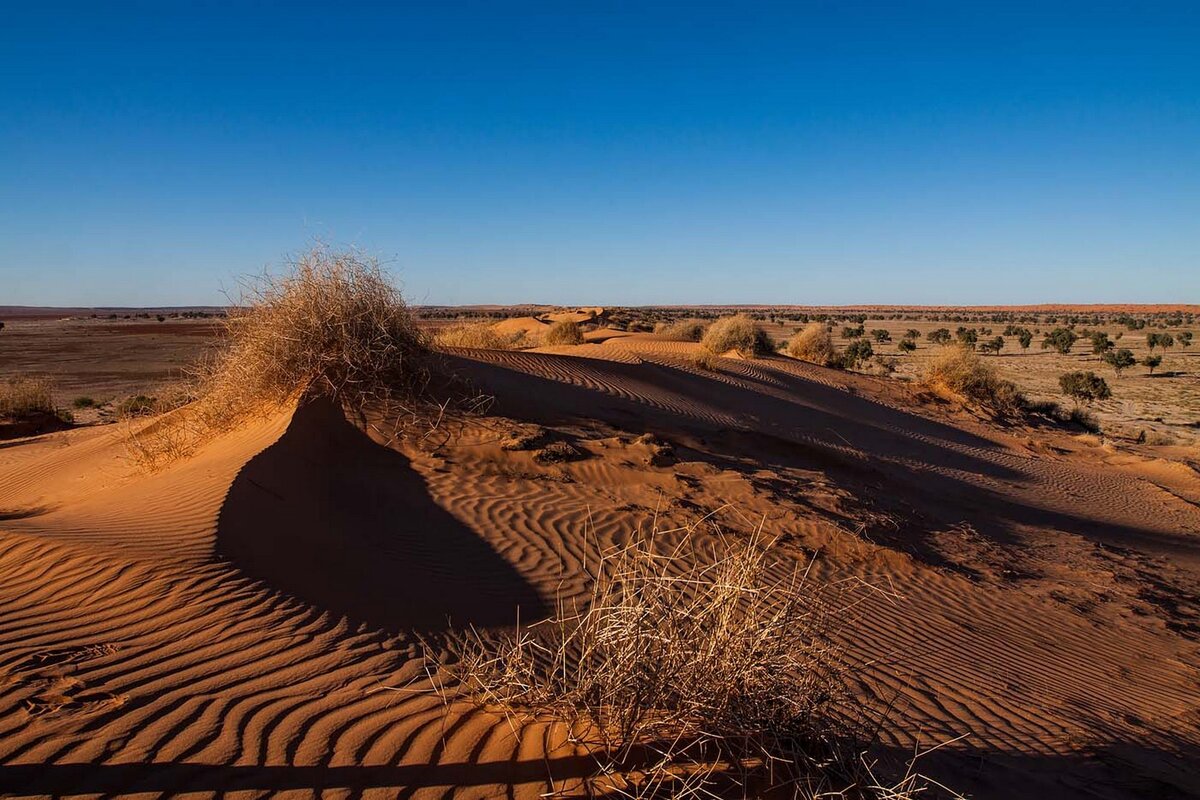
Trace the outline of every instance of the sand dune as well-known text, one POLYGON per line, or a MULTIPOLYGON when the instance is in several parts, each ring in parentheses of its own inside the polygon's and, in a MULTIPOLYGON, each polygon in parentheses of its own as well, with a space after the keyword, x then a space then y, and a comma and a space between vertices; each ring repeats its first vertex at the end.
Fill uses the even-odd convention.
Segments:
POLYGON ((950 742, 922 762, 922 769, 975 797, 1174 797, 1200 793, 1194 762, 1200 752, 1200 506, 1200 478, 1181 467, 1122 457, 1057 431, 996 427, 950 407, 925 405, 904 387, 778 358, 722 361, 716 373, 693 366, 690 344, 621 337, 553 352, 457 351, 446 356, 451 368, 496 398, 488 417, 473 419, 442 444, 382 446, 330 404, 311 404, 219 437, 190 458, 148 476, 135 470, 112 429, 92 427, 0 446, 0 791, 18 794, 341 793, 415 797, 535 797, 585 775, 588 766, 546 722, 513 727, 501 716, 466 707, 449 714, 422 678, 415 636, 442 636, 450 625, 501 626, 540 614, 551 600, 587 591, 584 564, 652 519, 685 522, 712 511, 727 532, 747 531, 760 524, 799 554, 819 553, 813 570, 823 579, 857 574, 872 585, 843 634, 864 697, 895 708, 882 743, 898 753, 950 742), (569 442, 585 457, 568 463, 541 464, 531 451, 505 451, 499 442, 518 429, 569 442), (657 459, 643 432, 670 443, 675 461, 657 459))

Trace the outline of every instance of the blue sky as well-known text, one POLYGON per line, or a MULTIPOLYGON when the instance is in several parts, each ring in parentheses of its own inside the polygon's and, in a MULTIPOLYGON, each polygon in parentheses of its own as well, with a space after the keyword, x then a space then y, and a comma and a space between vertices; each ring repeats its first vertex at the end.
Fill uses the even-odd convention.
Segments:
POLYGON ((136 305, 218 303, 237 275, 261 271, 318 238, 385 257, 415 303, 867 303, 1200 302, 1200 3, 1042 3, 727 3, 394 4, 140 3, 8 7, 0 32, 0 304, 136 305))

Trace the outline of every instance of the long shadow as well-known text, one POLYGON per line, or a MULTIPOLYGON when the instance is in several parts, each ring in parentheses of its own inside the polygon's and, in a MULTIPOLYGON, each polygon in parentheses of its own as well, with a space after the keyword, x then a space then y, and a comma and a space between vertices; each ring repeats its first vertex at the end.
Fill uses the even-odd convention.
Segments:
MULTIPOLYGON (((221 793, 236 791, 262 792, 344 790, 359 793, 377 789, 410 790, 426 787, 510 786, 544 781, 552 776, 557 783, 593 776, 596 762, 584 755, 540 760, 368 766, 219 765, 194 763, 30 764, 0 766, 0 794, 54 796, 127 794, 141 792, 171 795, 188 792, 221 793)), ((981 800, 1052 797, 1056 800, 1139 800, 1145 797, 1178 800, 1200 796, 1200 773, 1193 768, 1200 759, 1200 747, 1184 742, 1165 747, 1141 741, 1118 741, 1087 746, 1067 756, 1000 751, 961 743, 917 760, 916 770, 967 796, 981 800)), ((913 751, 876 747, 870 750, 871 759, 878 759, 878 778, 900 777, 913 751)), ((956 796, 934 787, 919 796, 932 800, 956 796)), ((736 786, 727 796, 743 797, 736 786)), ((793 796, 785 790, 779 797, 793 796)))
POLYGON ((432 500, 424 481, 402 454, 376 444, 328 401, 313 401, 300 406, 283 437, 245 465, 231 487, 219 514, 216 551, 245 574, 315 607, 386 631, 441 630, 450 625, 512 625, 520 607, 522 619, 538 619, 547 611, 542 599, 517 571, 473 531, 432 500))
POLYGON ((712 413, 754 421, 743 430, 715 424, 711 420, 664 409, 656 405, 482 361, 451 356, 452 366, 482 389, 496 394, 494 412, 520 420, 547 425, 602 421, 633 432, 651 431, 669 436, 691 437, 704 457, 726 468, 750 459, 759 467, 823 468, 849 488, 871 496, 875 502, 918 521, 901 532, 906 541, 895 542, 933 559, 920 538, 940 525, 970 521, 979 532, 998 541, 1011 541, 1017 526, 1028 525, 1064 530, 1090 540, 1200 560, 1200 538, 1179 536, 1158 528, 1134 526, 1087 516, 1086 504, 1081 501, 1079 514, 1037 505, 1037 487, 1031 476, 982 457, 978 452, 997 449, 995 444, 970 433, 794 376, 780 375, 796 398, 785 399, 730 385, 683 370, 655 363, 593 362, 589 365, 633 386, 643 384, 690 399, 712 413), (980 483, 947 473, 946 469, 1019 485, 1029 498, 1000 493, 980 483), (844 445, 860 452, 857 457, 845 452, 844 445), (952 443, 978 453, 954 449, 952 443))

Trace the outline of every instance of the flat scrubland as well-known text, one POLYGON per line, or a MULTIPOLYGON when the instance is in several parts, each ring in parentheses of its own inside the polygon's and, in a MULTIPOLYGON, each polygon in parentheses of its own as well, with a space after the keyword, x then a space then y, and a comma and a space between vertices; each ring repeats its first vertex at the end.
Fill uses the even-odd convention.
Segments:
POLYGON ((1065 355, 1040 348, 1056 326, 1101 331, 1141 362, 1148 334, 1196 330, 1196 307, 972 309, 604 308, 409 309, 371 263, 320 250, 293 265, 290 279, 264 283, 227 319, 73 313, 8 319, 0 335, 1 408, 70 408, 74 425, 0 443, 0 792, 20 796, 267 793, 431 797, 978 797, 1134 798, 1200 796, 1200 463, 1195 355, 1176 343, 1150 377, 1140 364, 1117 377, 1083 338, 1065 355), (977 346, 1014 324, 1035 334, 1027 352, 1010 335, 995 356, 930 343, 928 331, 978 328, 977 346), (1058 377, 1078 369, 1103 375, 1112 393, 1072 420, 1058 377), (807 326, 805 347, 785 347, 807 326), (913 328, 915 350, 898 347, 913 328))

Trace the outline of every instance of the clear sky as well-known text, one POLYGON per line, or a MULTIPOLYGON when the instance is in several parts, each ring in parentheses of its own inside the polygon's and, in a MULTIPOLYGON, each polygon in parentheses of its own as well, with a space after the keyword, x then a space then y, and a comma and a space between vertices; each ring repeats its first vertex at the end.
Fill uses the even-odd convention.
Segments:
POLYGON ((752 3, 332 4, 163 2, 6 5, 0 25, 0 305, 217 304, 236 275, 259 271, 318 238, 385 257, 417 303, 865 303, 1200 302, 1200 3, 752 3))

